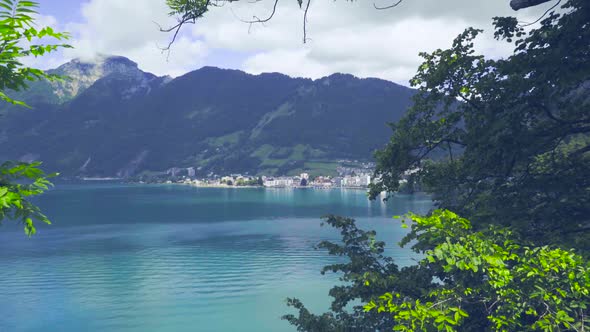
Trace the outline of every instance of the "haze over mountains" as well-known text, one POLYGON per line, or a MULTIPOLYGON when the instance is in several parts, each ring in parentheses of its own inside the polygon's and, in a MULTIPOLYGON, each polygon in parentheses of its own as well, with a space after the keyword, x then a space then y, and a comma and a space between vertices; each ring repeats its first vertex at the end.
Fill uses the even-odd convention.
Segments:
POLYGON ((160 77, 141 71, 134 62, 123 57, 103 57, 100 61, 90 64, 75 60, 61 66, 52 72, 71 77, 67 82, 38 82, 16 96, 33 106, 33 110, 4 107, 0 121, 0 160, 15 159, 27 161, 43 160, 45 170, 58 172, 70 176, 105 176, 128 177, 144 173, 164 171, 173 167, 194 167, 199 174, 242 172, 272 174, 285 174, 324 167, 329 162, 340 159, 370 160, 373 151, 386 143, 392 132, 386 123, 398 121, 409 105, 413 90, 381 79, 360 79, 350 75, 336 74, 317 80, 293 78, 278 73, 251 75, 240 71, 205 67, 177 78, 160 77))

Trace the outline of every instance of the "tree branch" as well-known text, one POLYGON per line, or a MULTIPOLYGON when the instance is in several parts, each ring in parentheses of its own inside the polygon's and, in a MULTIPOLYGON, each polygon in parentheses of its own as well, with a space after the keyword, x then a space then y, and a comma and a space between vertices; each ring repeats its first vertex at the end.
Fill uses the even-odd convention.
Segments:
POLYGON ((540 21, 548 14, 554 9, 559 6, 562 0, 559 0, 550 8, 545 11, 538 19, 533 22, 529 23, 521 24, 520 27, 527 27, 537 23, 540 21))
POLYGON ((516 11, 522 9, 532 7, 544 3, 551 1, 552 0, 511 0, 510 5, 512 9, 516 11))
POLYGON ((275 0, 272 10, 272 11, 266 18, 262 19, 256 16, 254 16, 254 20, 243 20, 243 22, 251 24, 256 23, 264 23, 269 21, 274 17, 279 0, 275 0))
POLYGON ((303 39, 303 43, 306 43, 307 39, 307 18, 311 0, 307 0, 307 3, 304 11, 303 26, 303 32, 304 34, 303 39))
POLYGON ((382 10, 393 8, 399 5, 403 0, 398 0, 397 2, 386 6, 381 7, 377 6, 374 2, 373 6, 374 4, 375 9, 382 10))

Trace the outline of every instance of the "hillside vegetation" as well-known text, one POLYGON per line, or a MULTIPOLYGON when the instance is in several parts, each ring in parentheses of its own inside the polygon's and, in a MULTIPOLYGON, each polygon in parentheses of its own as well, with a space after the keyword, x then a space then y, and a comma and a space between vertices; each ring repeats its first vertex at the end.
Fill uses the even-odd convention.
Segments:
POLYGON ((0 158, 26 161, 43 160, 46 168, 70 176, 107 176, 128 177, 149 171, 156 172, 175 167, 195 167, 199 174, 241 172, 273 174, 287 174, 305 170, 333 172, 334 161, 341 159, 369 160, 374 150, 383 147, 392 132, 386 123, 398 121, 409 106, 413 90, 380 79, 360 79, 350 75, 336 74, 317 80, 293 78, 278 73, 253 75, 239 71, 205 67, 177 78, 159 77, 141 71, 133 61, 122 57, 104 57, 98 63, 88 64, 76 60, 60 67, 53 72, 70 77, 64 82, 36 82, 20 96, 35 109, 9 112, 0 118, 0 158))

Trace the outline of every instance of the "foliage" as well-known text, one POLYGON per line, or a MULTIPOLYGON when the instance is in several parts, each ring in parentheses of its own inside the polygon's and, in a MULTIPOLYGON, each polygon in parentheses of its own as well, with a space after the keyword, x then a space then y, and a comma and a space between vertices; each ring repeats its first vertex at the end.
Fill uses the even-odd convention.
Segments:
POLYGON ((43 79, 55 80, 60 78, 55 75, 50 75, 39 69, 27 67, 22 64, 22 59, 30 56, 39 57, 68 46, 64 44, 44 44, 43 39, 52 38, 58 41, 62 41, 69 38, 68 34, 54 31, 51 27, 38 28, 35 23, 35 19, 37 3, 29 1, 0 0, 0 100, 8 103, 26 106, 24 102, 12 99, 7 94, 7 90, 17 91, 27 87, 27 82, 43 79))
POLYGON ((519 244, 512 232, 492 226, 484 232, 473 232, 470 222, 449 211, 437 210, 431 216, 423 217, 413 214, 409 216, 413 223, 411 233, 403 240, 405 244, 415 241, 413 248, 426 256, 419 263, 420 267, 434 271, 440 285, 423 298, 413 298, 401 292, 387 293, 375 301, 370 302, 364 307, 368 311, 386 312, 394 316, 396 323, 393 329, 401 331, 430 330, 449 331, 466 330, 519 331, 537 330, 544 331, 574 330, 579 331, 590 328, 588 317, 590 300, 590 267, 585 260, 574 252, 546 246, 534 247, 519 244))
MULTIPOLYGON (((67 40, 69 35, 55 31, 50 27, 37 28, 35 23, 35 19, 37 3, 31 1, 9 0, 0 0, 0 103, 6 103, 23 106, 28 106, 23 102, 12 98, 8 95, 8 91, 18 91, 26 88, 28 82, 42 79, 53 80, 60 79, 55 75, 48 74, 39 69, 24 66, 22 62, 23 58, 31 56, 38 57, 69 46, 65 44, 47 44, 43 42, 49 38, 59 41, 67 40)), ((50 184, 48 178, 54 175, 48 175, 38 168, 41 163, 25 163, 5 162, 0 167, 0 222, 6 218, 21 221, 24 225, 25 233, 30 236, 36 233, 34 221, 50 223, 46 216, 34 205, 30 202, 30 198, 40 194, 47 189, 50 184)))
POLYGON ((379 182, 370 188, 373 199, 382 191, 396 191, 409 170, 415 177, 411 180, 432 192, 439 206, 456 210, 474 222, 477 227, 473 230, 471 222, 447 210, 437 210, 425 217, 409 214, 413 229, 401 242, 425 257, 416 265, 399 269, 386 257, 379 256, 383 244, 373 245, 374 233, 357 230, 349 219, 332 219, 330 224, 342 230, 343 244, 324 244, 331 254, 348 256, 349 263, 337 265, 331 270, 343 273, 344 286, 335 286, 329 294, 334 298, 331 312, 318 316, 309 312, 301 302, 292 299, 287 303, 299 310, 299 314, 285 317, 301 331, 380 331, 392 329, 402 331, 580 331, 588 330, 590 267, 581 254, 587 254, 588 243, 579 233, 589 229, 590 195, 590 100, 588 96, 590 76, 590 2, 582 0, 570 0, 564 4, 560 13, 550 12, 538 28, 525 32, 514 18, 495 18, 496 37, 515 43, 514 53, 506 59, 492 60, 475 53, 474 43, 481 30, 468 29, 456 39, 450 49, 422 55, 425 59, 412 83, 419 88, 414 105, 400 122, 392 125, 394 132, 388 147, 376 154, 378 165, 375 174, 379 182), (342 307, 354 300, 365 303, 366 317, 355 307, 348 313, 342 307), (580 253, 560 248, 555 245, 578 247, 580 253), (442 152, 447 155, 441 160, 432 157, 442 152), (383 284, 387 290, 380 294, 383 284))
POLYGON ((439 207, 449 209, 467 217, 478 227, 494 222, 513 227, 540 244, 565 243, 590 250, 581 233, 590 230, 590 176, 590 99, 588 95, 590 87, 590 2, 582 0, 568 0, 560 12, 553 12, 540 22, 540 26, 527 32, 512 18, 495 18, 496 37, 515 43, 513 55, 505 59, 487 59, 474 51, 474 43, 481 30, 468 29, 454 41, 452 48, 422 55, 425 60, 411 84, 419 88, 414 105, 400 122, 392 125, 393 135, 387 147, 376 154, 378 163, 375 175, 381 181, 372 186, 371 196, 375 198, 382 191, 396 191, 405 170, 419 169, 416 180, 432 193, 439 207), (447 154, 443 160, 434 161, 431 157, 434 152, 447 154))
POLYGON ((170 15, 182 15, 189 16, 200 17, 206 12, 209 5, 210 1, 204 0, 166 0, 166 4, 170 7, 171 10, 170 15))
POLYGON ((329 292, 333 300, 331 307, 331 312, 320 315, 313 314, 297 299, 288 299, 288 305, 298 310, 298 315, 290 314, 282 317, 292 324, 300 331, 374 331, 393 326, 395 322, 392 315, 383 315, 376 312, 365 312, 362 304, 370 301, 387 292, 393 291, 411 295, 417 298, 422 296, 435 286, 432 282, 433 275, 431 271, 413 266, 400 268, 394 263, 393 259, 384 255, 385 243, 376 239, 376 233, 372 231, 365 231, 358 228, 353 219, 336 216, 329 216, 324 218, 324 223, 341 231, 342 243, 335 243, 325 240, 318 245, 318 249, 326 249, 330 255, 344 258, 344 262, 330 265, 323 268, 322 274, 330 272, 343 274, 340 278, 342 284, 333 287, 329 292))
POLYGON ((329 254, 348 258, 346 262, 325 267, 323 271, 341 272, 343 285, 333 287, 329 294, 334 298, 330 313, 314 316, 298 299, 289 299, 288 304, 299 311, 299 315, 288 315, 284 317, 301 331, 381 331, 393 329, 399 331, 578 331, 589 328, 588 320, 590 297, 590 267, 584 259, 573 251, 544 246, 536 247, 522 243, 517 235, 503 228, 490 227, 484 231, 474 231, 470 222, 446 210, 435 210, 428 218, 412 214, 403 219, 405 227, 411 224, 411 230, 402 242, 402 246, 411 244, 412 249, 423 257, 416 265, 398 268, 389 257, 383 255, 384 243, 375 240, 375 233, 359 230, 352 219, 330 216, 325 222, 341 231, 342 243, 322 242, 318 247, 328 249, 329 254), (356 306, 347 312, 347 304, 365 302, 364 307, 356 306))
POLYGON ((236 181, 235 186, 263 186, 263 182, 261 178, 259 176, 258 178, 252 179, 243 179, 241 178, 236 181))
MULTIPOLYGON (((175 41, 182 27, 188 23, 193 24, 200 19, 213 7, 221 7, 227 4, 239 1, 240 0, 165 0, 170 10, 169 15, 175 17, 176 17, 178 23, 172 27, 159 29, 163 32, 173 32, 174 34, 170 43, 165 49, 169 50, 171 46, 175 41)), ((270 21, 276 13, 279 0, 275 0, 271 11, 265 19, 254 16, 253 21, 245 21, 245 23, 262 23, 270 21)), ((306 0, 306 5, 305 7, 302 0, 296 0, 299 7, 305 9, 303 25, 304 27, 304 43, 306 40, 306 27, 307 12, 309 8, 311 0, 306 0)))
POLYGON ((47 179, 57 174, 45 174, 39 167, 41 163, 25 163, 5 162, 0 167, 0 223, 5 219, 18 220, 23 223, 25 232, 29 236, 33 235, 37 232, 33 221, 39 221, 50 225, 50 220, 41 212, 39 208, 30 202, 30 198, 44 192, 51 184, 47 179))

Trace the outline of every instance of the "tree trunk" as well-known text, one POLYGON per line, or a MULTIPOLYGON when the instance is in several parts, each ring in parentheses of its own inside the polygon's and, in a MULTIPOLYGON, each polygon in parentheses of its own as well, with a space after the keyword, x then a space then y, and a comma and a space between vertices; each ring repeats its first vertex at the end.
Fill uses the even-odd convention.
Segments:
POLYGON ((510 4, 513 10, 517 10, 521 9, 535 6, 544 3, 551 1, 552 0, 511 0, 510 4))

